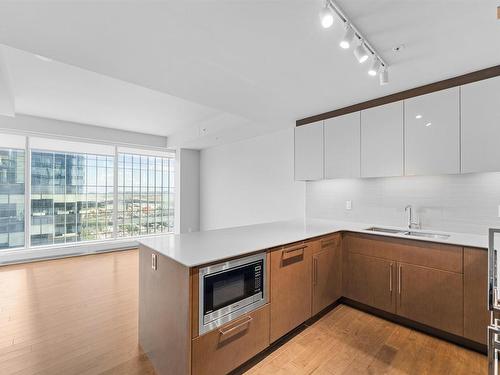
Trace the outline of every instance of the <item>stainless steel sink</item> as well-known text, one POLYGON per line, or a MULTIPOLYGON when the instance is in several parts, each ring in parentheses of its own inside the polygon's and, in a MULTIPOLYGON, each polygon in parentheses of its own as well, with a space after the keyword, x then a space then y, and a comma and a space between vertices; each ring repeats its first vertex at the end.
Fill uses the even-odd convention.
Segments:
POLYGON ((432 233, 422 232, 418 232, 410 231, 403 234, 407 235, 412 236, 429 238, 434 239, 448 239, 450 236, 446 234, 432 233))
POLYGON ((366 229, 366 230, 374 232, 387 233, 403 235, 408 236, 421 237, 433 239, 442 239, 440 240, 448 239, 450 236, 446 234, 412 231, 401 229, 395 229, 376 227, 371 227, 366 229))
POLYGON ((366 230, 376 232, 388 233, 399 234, 404 234, 407 232, 404 230, 398 229, 394 229, 375 227, 371 227, 366 229, 366 230))

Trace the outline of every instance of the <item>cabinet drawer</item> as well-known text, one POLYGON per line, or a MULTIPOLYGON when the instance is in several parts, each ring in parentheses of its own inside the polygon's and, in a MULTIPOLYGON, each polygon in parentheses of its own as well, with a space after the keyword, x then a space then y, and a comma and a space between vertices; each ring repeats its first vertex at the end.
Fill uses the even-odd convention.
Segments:
POLYGON ((416 265, 424 266, 451 272, 463 273, 463 247, 429 242, 409 240, 400 240, 400 251, 398 259, 399 261, 416 265))
POLYGON ((197 375, 201 375, 205 374, 210 375, 226 374, 251 358, 266 348, 269 344, 269 329, 270 325, 269 304, 240 318, 202 336, 200 336, 192 340, 192 374, 197 375))
POLYGON ((380 258, 393 260, 452 272, 463 273, 463 248, 458 246, 416 240, 393 238, 386 236, 355 234, 350 233, 346 235, 346 247, 349 253, 353 253, 380 258))

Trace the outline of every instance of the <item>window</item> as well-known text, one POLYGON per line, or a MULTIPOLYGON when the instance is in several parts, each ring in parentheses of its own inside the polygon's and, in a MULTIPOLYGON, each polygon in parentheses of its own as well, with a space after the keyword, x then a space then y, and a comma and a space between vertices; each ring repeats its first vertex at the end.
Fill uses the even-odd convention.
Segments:
POLYGON ((172 232, 174 228, 174 190, 175 154, 169 151, 156 151, 125 147, 102 143, 92 143, 0 133, 0 251, 9 249, 65 245, 94 241, 105 241, 121 238, 128 238, 172 232))
POLYGON ((25 238, 25 226, 24 222, 25 218, 25 186, 24 182, 25 176, 25 152, 21 150, 4 148, 0 148, 0 249, 6 249, 24 246, 25 238))
POLYGON ((114 156, 56 152, 33 151, 31 158, 31 244, 35 246, 76 242, 92 240, 103 240, 113 237, 114 156))
POLYGON ((125 237, 168 232, 173 230, 174 220, 174 159, 172 158, 141 155, 125 153, 119 153, 118 158, 118 237, 125 237))

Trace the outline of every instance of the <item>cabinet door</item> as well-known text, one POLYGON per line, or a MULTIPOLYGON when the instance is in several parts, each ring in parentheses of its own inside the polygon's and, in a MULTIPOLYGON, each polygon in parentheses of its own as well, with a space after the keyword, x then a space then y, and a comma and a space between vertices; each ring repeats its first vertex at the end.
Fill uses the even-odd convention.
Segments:
POLYGON ((462 173, 496 171, 500 171, 500 148, 497 143, 500 138, 500 76, 468 84, 461 87, 462 146, 462 173))
POLYGON ((483 344, 487 344, 487 329, 490 319, 487 303, 486 295, 488 288, 488 253, 486 249, 464 248, 464 336, 472 340, 483 344))
POLYGON ((342 281, 342 267, 341 246, 340 235, 335 236, 319 241, 319 249, 313 256, 313 289, 312 314, 315 315, 333 303, 341 297, 342 281))
POLYGON ((295 180, 318 180, 323 178, 324 162, 324 154, 323 149, 324 145, 323 138, 323 121, 301 126, 295 128, 295 180))
POLYGON ((326 120, 324 125, 325 139, 325 178, 356 178, 360 177, 360 111, 326 120))
POLYGON ((311 317, 312 262, 312 252, 310 247, 306 244, 301 244, 273 251, 271 253, 271 342, 273 342, 311 317))
POLYGON ((402 263, 397 264, 397 314, 404 317, 447 332, 463 336, 463 274, 402 263))
POLYGON ((405 138, 406 166, 405 171, 406 175, 431 175, 460 173, 460 139, 459 132, 460 128, 459 119, 460 112, 459 105, 459 88, 455 87, 450 89, 444 90, 404 100, 405 112, 405 138))
POLYGON ((220 375, 228 373, 254 356, 269 346, 269 305, 266 305, 242 317, 206 334, 198 337, 192 340, 192 375, 220 375))
POLYGON ((403 102, 400 101, 376 107, 361 111, 361 177, 367 177, 403 176, 403 102))
POLYGON ((395 262, 388 260, 361 255, 353 253, 349 253, 346 280, 346 296, 351 299, 379 309, 394 313, 395 311, 395 300, 394 296, 395 284, 395 277, 394 272, 395 266, 395 262))

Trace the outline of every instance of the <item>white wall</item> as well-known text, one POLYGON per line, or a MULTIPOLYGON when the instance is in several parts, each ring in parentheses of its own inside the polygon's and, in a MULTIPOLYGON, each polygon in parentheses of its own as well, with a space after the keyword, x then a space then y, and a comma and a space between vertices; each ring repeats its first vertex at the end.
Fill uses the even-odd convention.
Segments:
POLYGON ((178 149, 176 152, 176 196, 175 233, 195 232, 200 230, 200 150, 178 149))
POLYGON ((294 182, 293 128, 238 142, 207 149, 201 150, 201 229, 204 230, 304 217, 305 182, 294 182))
POLYGON ((475 233, 486 235, 488 227, 500 227, 499 209, 500 201, 500 173, 432 176, 329 180, 306 183, 306 217, 365 222, 380 225, 406 226, 404 207, 409 204, 413 204, 420 218, 423 228, 455 232, 475 233), (345 210, 345 200, 352 200, 352 211, 345 210))

